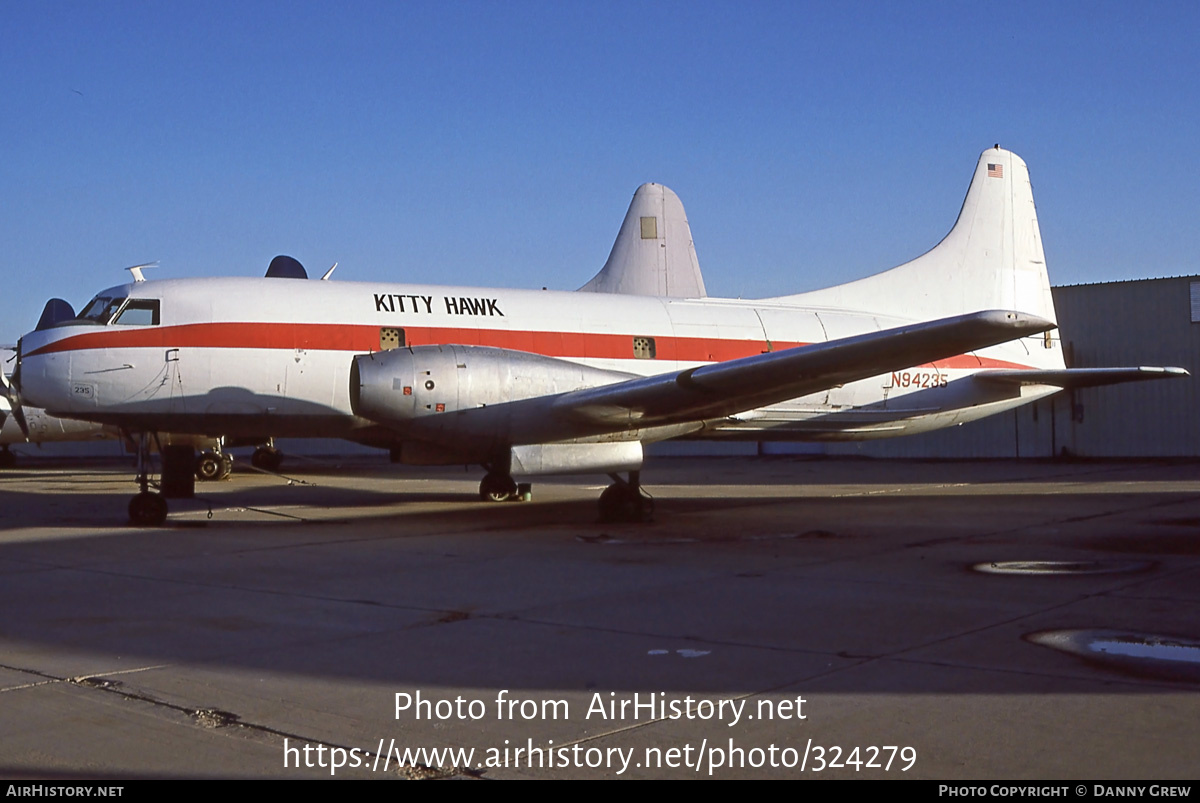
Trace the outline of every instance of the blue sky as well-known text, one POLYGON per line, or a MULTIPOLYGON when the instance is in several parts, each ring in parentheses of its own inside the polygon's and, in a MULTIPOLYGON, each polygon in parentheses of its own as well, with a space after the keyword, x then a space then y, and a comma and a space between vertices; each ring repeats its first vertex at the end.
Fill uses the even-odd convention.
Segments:
POLYGON ((275 253, 293 254, 318 275, 337 260, 339 279, 575 289, 602 266, 634 189, 646 180, 664 183, 682 196, 710 294, 753 298, 838 284, 900 263, 933 246, 953 223, 979 152, 997 141, 1030 164, 1052 281, 1060 284, 1199 273, 1195 249, 1200 193, 1196 138, 1200 125, 1200 3, 1010 3, 987 9, 976 3, 367 2, 333 3, 9 2, 0 7, 0 234, 4 246, 0 343, 11 343, 34 324, 46 297, 63 296, 78 308, 98 289, 126 281, 126 265, 158 260, 157 276, 260 275, 275 253))

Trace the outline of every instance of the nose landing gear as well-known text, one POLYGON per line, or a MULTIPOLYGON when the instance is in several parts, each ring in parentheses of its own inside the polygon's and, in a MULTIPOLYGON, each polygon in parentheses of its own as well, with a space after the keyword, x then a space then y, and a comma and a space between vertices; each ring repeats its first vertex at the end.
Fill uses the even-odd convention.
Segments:
POLYGON ((128 512, 131 525, 142 527, 156 527, 165 523, 168 511, 167 498, 177 498, 189 499, 194 497, 196 457, 194 448, 190 445, 158 445, 162 461, 161 479, 157 486, 152 486, 150 479, 150 443, 151 433, 137 433, 137 482, 141 491, 129 502, 128 512))
POLYGON ((161 493, 144 490, 132 498, 128 507, 130 523, 139 527, 157 527, 165 523, 168 511, 167 502, 161 493))
POLYGON ((131 499, 128 508, 130 524, 140 527, 157 527, 165 523, 168 511, 168 505, 162 493, 150 490, 149 469, 149 433, 140 433, 138 437, 137 481, 141 491, 131 499))

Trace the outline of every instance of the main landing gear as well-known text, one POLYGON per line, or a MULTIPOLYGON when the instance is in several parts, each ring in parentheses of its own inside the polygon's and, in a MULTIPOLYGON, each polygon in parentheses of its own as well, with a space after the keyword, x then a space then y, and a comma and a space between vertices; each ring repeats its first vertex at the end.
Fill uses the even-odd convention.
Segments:
POLYGON ((508 475, 489 471, 481 481, 479 492, 482 500, 492 502, 502 502, 513 498, 517 492, 517 483, 508 475))
POLYGON ((213 481, 227 478, 232 473, 233 461, 232 456, 224 453, 218 448, 212 450, 207 449, 200 453, 196 460, 195 471, 196 478, 203 481, 213 481))
POLYGON ((507 474, 490 470, 481 482, 479 491, 481 499, 488 502, 521 501, 531 501, 531 483, 517 483, 511 476, 507 474))
POLYGON ((274 447, 273 440, 265 444, 256 448, 251 458, 251 463, 253 467, 263 470, 273 472, 277 472, 282 465, 283 455, 278 449, 274 447))
POLYGON ((640 471, 630 471, 628 480, 624 480, 617 474, 613 473, 609 475, 615 481, 601 495, 598 501, 600 520, 607 523, 626 522, 646 522, 651 518, 654 508, 653 500, 640 487, 640 471))
POLYGON ((4 447, 0 447, 0 468, 11 468, 16 466, 16 455, 12 453, 7 445, 2 446, 4 447))

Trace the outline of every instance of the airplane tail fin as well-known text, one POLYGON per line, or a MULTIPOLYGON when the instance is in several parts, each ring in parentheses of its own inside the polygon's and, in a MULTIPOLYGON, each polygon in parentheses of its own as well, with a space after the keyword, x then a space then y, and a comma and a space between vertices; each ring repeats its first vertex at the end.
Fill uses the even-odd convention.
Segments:
POLYGON ((706 293, 690 229, 682 203, 673 191, 660 184, 646 183, 636 191, 607 261, 603 267, 580 291, 687 298, 705 298, 706 293))
POLYGON ((916 259, 885 272, 833 288, 781 298, 776 300, 815 306, 847 307, 905 318, 932 319, 991 309, 1015 310, 1056 322, 1028 168, 1019 156, 998 146, 982 153, 956 223, 947 236, 931 250, 916 259))

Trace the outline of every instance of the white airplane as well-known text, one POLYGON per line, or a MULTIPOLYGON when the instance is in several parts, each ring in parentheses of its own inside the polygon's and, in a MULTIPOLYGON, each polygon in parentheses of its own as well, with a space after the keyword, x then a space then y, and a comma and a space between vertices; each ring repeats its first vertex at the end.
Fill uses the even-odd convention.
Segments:
MULTIPOLYGON (((6 395, 0 391, 0 469, 16 467, 18 455, 9 448, 14 445, 56 443, 121 440, 124 436, 117 426, 55 416, 38 407, 19 406, 17 415, 12 414, 13 408, 6 395)), ((214 480, 226 478, 232 472, 233 458, 223 450, 221 440, 203 436, 175 435, 166 434, 157 436, 156 446, 182 444, 202 450, 194 461, 194 474, 198 480, 214 480)), ((264 468, 255 461, 255 467, 264 468)))
MULTIPOLYGON (((17 455, 9 448, 14 445, 77 442, 124 439, 121 429, 113 425, 54 416, 39 408, 18 404, 14 407, 12 399, 15 395, 7 377, 0 373, 0 470, 17 466, 17 455)), ((155 446, 185 445, 202 450, 193 463, 196 478, 203 481, 223 479, 231 474, 233 465, 232 456, 224 451, 225 439, 191 435, 169 434, 156 434, 155 446)), ((273 471, 278 469, 282 455, 269 443, 258 446, 252 458, 252 464, 257 468, 273 471)))
POLYGON ((113 430, 97 423, 54 417, 37 408, 23 408, 19 414, 23 417, 24 427, 21 420, 11 414, 13 409, 7 397, 0 392, 0 468, 10 468, 16 465, 17 456, 9 447, 16 444, 98 440, 110 439, 116 436, 113 430))
MULTIPOLYGON (((878 275, 821 291, 752 301, 707 298, 681 203, 667 188, 646 184, 635 196, 609 260, 597 276, 577 292, 298 280, 304 269, 289 257, 276 258, 266 278, 214 278, 132 282, 100 292, 79 315, 51 314, 19 343, 18 402, 39 405, 61 416, 112 424, 132 432, 341 437, 391 449, 403 462, 426 465, 476 463, 487 469, 479 493, 496 501, 525 493, 524 479, 553 473, 608 473, 615 481, 599 498, 604 519, 640 519, 648 508, 639 484, 644 444, 670 438, 865 439, 922 432, 978 419, 1072 387, 1187 374, 1174 368, 1067 369, 1064 365, 1028 171, 1021 158, 996 146, 981 155, 956 224, 942 242, 922 256, 878 275)), ((144 467, 129 516, 137 524, 160 525, 168 514, 164 497, 151 491, 144 467)))

